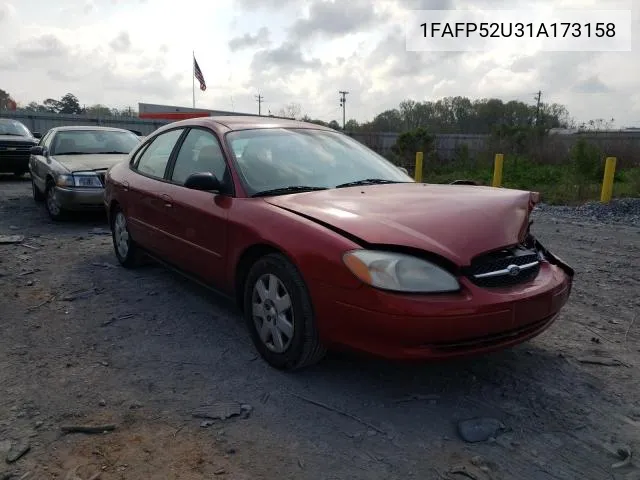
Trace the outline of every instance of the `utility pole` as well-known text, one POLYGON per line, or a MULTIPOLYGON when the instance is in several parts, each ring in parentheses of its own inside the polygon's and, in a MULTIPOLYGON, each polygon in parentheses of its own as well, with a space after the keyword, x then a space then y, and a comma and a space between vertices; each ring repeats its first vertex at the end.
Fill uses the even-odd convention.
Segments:
POLYGON ((340 106, 342 107, 343 113, 343 131, 345 128, 345 119, 346 121, 345 113, 346 95, 350 92, 344 91, 339 91, 340 96, 340 106))
POLYGON ((540 113, 541 97, 542 93, 540 90, 535 97, 537 101, 536 112, 536 126, 540 125, 539 124, 540 117, 540 113))
POLYGON ((264 100, 264 98, 259 94, 256 96, 255 97, 258 103, 258 113, 260 117, 261 115, 261 104, 264 100))

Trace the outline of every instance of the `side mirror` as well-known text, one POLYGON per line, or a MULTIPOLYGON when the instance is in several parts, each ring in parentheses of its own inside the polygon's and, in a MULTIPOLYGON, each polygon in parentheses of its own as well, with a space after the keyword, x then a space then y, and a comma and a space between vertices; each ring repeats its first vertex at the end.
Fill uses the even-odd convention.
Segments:
POLYGON ((42 156, 45 155, 45 148, 42 146, 32 146, 30 150, 31 155, 38 155, 42 156))
POLYGON ((221 188, 221 182, 217 179, 215 175, 209 172, 198 172, 190 175, 186 180, 184 186, 188 188, 196 190, 209 191, 219 191, 221 188))
POLYGON ((32 134, 34 138, 38 139, 42 138, 42 134, 39 132, 33 132, 32 134))
POLYGON ((409 174, 408 170, 404 167, 398 167, 399 171, 400 170, 407 175, 409 175, 409 174))

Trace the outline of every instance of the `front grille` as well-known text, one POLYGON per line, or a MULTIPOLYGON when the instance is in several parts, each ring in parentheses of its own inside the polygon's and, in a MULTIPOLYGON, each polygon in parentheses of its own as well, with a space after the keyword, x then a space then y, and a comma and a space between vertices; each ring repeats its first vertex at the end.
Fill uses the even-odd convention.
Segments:
POLYGON ((470 267, 466 269, 465 273, 468 278, 476 285, 489 288, 513 286, 519 284, 532 280, 538 275, 540 268, 540 259, 539 255, 535 250, 527 249, 523 247, 518 247, 514 248, 502 250, 490 253, 474 259, 470 267))
POLYGON ((4 141, 0 141, 0 160, 4 163, 27 165, 30 157, 30 150, 34 145, 33 143, 25 142, 4 141))

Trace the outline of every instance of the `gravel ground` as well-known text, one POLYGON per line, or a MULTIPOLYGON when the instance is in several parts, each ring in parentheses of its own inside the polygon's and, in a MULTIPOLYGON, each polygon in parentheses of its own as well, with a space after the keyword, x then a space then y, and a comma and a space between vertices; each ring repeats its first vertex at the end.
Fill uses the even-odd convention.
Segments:
POLYGON ((536 208, 535 213, 536 217, 541 214, 541 218, 558 217, 565 221, 591 222, 611 224, 618 224, 628 226, 640 227, 640 198, 626 198, 622 199, 614 199, 608 204, 604 204, 597 202, 591 202, 578 206, 562 206, 541 204, 536 208))
POLYGON ((158 266, 150 265, 133 272, 117 267, 103 217, 81 216, 63 224, 50 223, 42 206, 31 201, 29 182, 0 177, 0 235, 25 235, 23 244, 0 245, 0 455, 15 462, 0 461, 0 479, 104 479, 414 479, 640 479, 637 457, 640 445, 640 319, 633 320, 640 309, 640 230, 638 226, 638 201, 616 202, 613 207, 564 208, 543 206, 535 212, 534 234, 577 269, 574 295, 555 325, 534 341, 504 352, 462 361, 424 365, 395 364, 334 353, 318 366, 293 375, 275 371, 258 359, 236 311, 230 305, 158 266), (477 443, 464 442, 457 429, 458 421, 476 417, 494 418, 504 426, 491 440, 477 443), (64 425, 115 425, 111 433, 61 433, 64 425), (242 413, 224 420, 196 418, 193 414, 216 417, 223 406, 229 414, 242 413), (627 447, 635 454, 628 466, 611 467, 626 456, 627 447))

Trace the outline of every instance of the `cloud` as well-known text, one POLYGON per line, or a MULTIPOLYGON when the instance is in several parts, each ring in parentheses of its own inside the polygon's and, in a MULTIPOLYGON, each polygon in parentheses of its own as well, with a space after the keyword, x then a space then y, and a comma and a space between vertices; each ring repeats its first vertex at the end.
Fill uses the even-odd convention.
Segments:
POLYGON ((69 49, 59 38, 52 34, 45 34, 40 36, 34 37, 16 45, 15 50, 16 56, 20 59, 26 59, 27 61, 45 59, 49 60, 64 56, 69 54, 69 49))
POLYGON ((251 66, 253 73, 259 75, 277 72, 287 74, 294 73, 306 69, 313 69, 317 70, 322 66, 322 62, 316 58, 306 58, 302 52, 300 45, 293 42, 286 42, 275 48, 260 50, 254 54, 251 66))
POLYGON ((263 9, 271 11, 274 9, 285 9, 293 5, 299 4, 301 0, 237 0, 236 5, 241 9, 246 10, 250 10, 263 9))
POLYGON ((184 74, 165 74, 166 64, 166 46, 161 45, 153 54, 141 57, 125 54, 132 50, 132 43, 127 32, 121 32, 105 48, 101 45, 88 49, 82 44, 73 44, 64 40, 54 33, 47 33, 29 38, 11 46, 10 50, 16 54, 9 60, 0 61, 0 69, 4 69, 3 77, 12 77, 21 78, 24 85, 30 93, 25 102, 51 97, 56 98, 68 92, 73 92, 82 102, 89 98, 91 103, 100 103, 116 105, 128 104, 133 106, 144 98, 160 100, 173 97, 180 87, 175 87, 185 80, 184 74), (36 76, 30 75, 35 69, 40 73, 36 76))
POLYGON ((270 44, 269 38, 270 34, 269 29, 265 27, 261 27, 254 36, 246 32, 242 37, 234 37, 228 42, 229 48, 232 52, 256 46, 266 46, 270 44))
POLYGON ((291 28, 292 37, 298 41, 309 40, 317 35, 329 37, 338 37, 364 30, 375 23, 378 18, 375 13, 374 4, 369 0, 330 1, 322 0, 317 0, 309 7, 309 14, 307 18, 297 20, 291 28))
MULTIPOLYGON (((405 21, 411 17, 410 9, 532 9, 540 5, 569 8, 598 8, 602 0, 343 0, 219 0, 198 4, 198 10, 175 9, 175 0, 133 1, 117 0, 63 0, 51 4, 40 0, 0 1, 0 87, 23 103, 73 92, 82 102, 123 106, 144 102, 191 106, 191 53, 194 48, 208 85, 207 92, 196 91, 197 106, 257 113, 256 93, 264 95, 263 111, 275 111, 290 102, 300 103, 304 112, 315 118, 342 120, 337 91, 347 90, 347 117, 365 121, 407 99, 435 101, 445 96, 490 97, 534 103, 535 92, 542 91, 542 101, 563 103, 579 122, 595 118, 616 118, 621 124, 632 125, 640 119, 640 96, 636 90, 640 79, 640 67, 635 60, 640 43, 640 36, 634 35, 632 52, 508 52, 408 52, 405 47, 405 21), (171 34, 158 37, 158 31, 171 34), (139 17, 153 20, 138 22, 139 17)), ((607 0, 607 8, 631 8, 630 0, 607 0)), ((640 25, 640 9, 633 9, 630 16, 635 31, 640 25)))
POLYGON ((14 6, 10 3, 6 2, 2 2, 0 5, 0 24, 4 22, 8 22, 16 15, 16 10, 14 6))
POLYGON ((578 93, 607 93, 611 91, 599 78, 597 75, 594 75, 583 81, 577 83, 573 86, 572 91, 578 93))
POLYGON ((131 40, 128 32, 122 31, 108 44, 114 51, 119 52, 127 52, 131 47, 131 40))

